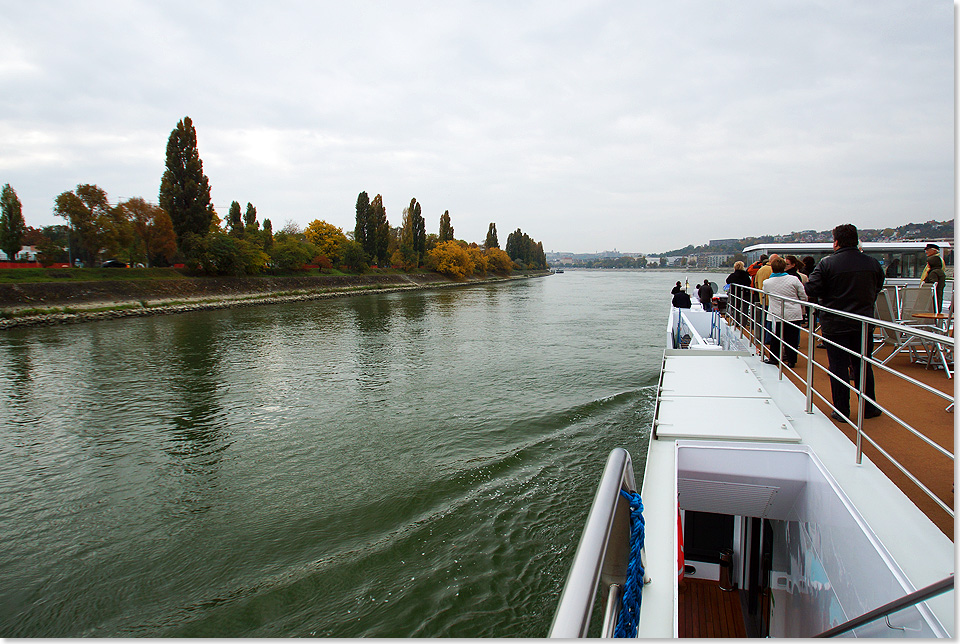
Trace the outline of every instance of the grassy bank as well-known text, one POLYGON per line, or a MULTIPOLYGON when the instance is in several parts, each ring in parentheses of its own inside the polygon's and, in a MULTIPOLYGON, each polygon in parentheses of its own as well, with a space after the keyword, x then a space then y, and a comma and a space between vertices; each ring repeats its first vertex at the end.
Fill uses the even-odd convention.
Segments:
MULTIPOLYGON (((0 264, 0 284, 19 284, 61 282, 163 280, 196 278, 181 269, 171 268, 27 268, 2 269, 0 264)), ((315 269, 296 271, 273 271, 252 277, 295 277, 323 275, 348 275, 334 268, 321 271, 315 269)), ((392 269, 370 269, 364 274, 377 275, 402 274, 403 271, 392 269)))
POLYGON ((15 268, 0 270, 0 284, 20 284, 58 282, 96 281, 107 280, 147 280, 182 279, 186 275, 173 268, 135 268, 123 269, 101 268, 15 268))
POLYGON ((364 293, 464 285, 540 276, 548 272, 516 273, 510 277, 492 276, 456 281, 428 271, 412 273, 397 271, 372 270, 362 275, 310 273, 299 272, 293 275, 245 277, 190 277, 171 269, 52 269, 54 273, 65 271, 73 273, 75 280, 51 277, 48 269, 14 269, 36 272, 32 278, 45 277, 37 281, 0 282, 0 328, 33 324, 67 323, 136 315, 152 315, 222 307, 298 301, 364 293), (153 278, 132 278, 137 270, 152 272, 153 278), (92 270, 108 273, 105 279, 91 279, 92 270), (126 274, 127 279, 113 279, 112 274, 126 274))

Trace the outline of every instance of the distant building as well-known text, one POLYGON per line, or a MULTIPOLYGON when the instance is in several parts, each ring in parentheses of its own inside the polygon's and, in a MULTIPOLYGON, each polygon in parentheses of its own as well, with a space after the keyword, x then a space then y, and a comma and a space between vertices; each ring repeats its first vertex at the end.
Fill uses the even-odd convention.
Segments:
POLYGON ((34 246, 24 246, 12 259, 8 258, 4 252, 0 250, 0 261, 7 261, 30 262, 36 261, 37 251, 34 246))
POLYGON ((740 243, 740 239, 718 239, 716 240, 709 240, 708 246, 719 246, 736 245, 740 243))
POLYGON ((731 254, 711 254, 706 257, 707 261, 707 266, 713 268, 717 268, 721 266, 734 256, 731 254))

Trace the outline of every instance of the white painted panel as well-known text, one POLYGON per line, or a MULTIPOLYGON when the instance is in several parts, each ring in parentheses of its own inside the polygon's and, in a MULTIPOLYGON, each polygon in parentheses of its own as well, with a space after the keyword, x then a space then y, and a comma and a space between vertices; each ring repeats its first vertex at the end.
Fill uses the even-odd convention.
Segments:
POLYGON ((663 371, 662 396, 705 397, 769 397, 768 393, 763 387, 749 366, 748 360, 738 356, 719 355, 666 356, 663 371))
POLYGON ((747 440, 797 443, 801 440, 779 408, 767 398, 696 398, 663 396, 660 401, 656 431, 659 438, 717 440, 747 440))

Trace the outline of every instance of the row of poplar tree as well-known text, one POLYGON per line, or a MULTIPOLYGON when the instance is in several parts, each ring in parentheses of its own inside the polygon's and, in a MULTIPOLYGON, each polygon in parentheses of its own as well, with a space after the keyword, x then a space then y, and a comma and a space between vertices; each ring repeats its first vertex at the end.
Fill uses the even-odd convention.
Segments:
POLYGON ((105 191, 93 184, 83 184, 56 197, 54 213, 66 219, 68 225, 35 229, 25 225, 20 200, 8 183, 0 194, 0 250, 12 259, 24 244, 36 247, 42 264, 79 260, 89 267, 108 257, 149 266, 167 266, 181 261, 190 270, 212 274, 256 274, 271 266, 285 271, 309 265, 362 272, 371 264, 409 269, 424 268, 459 276, 491 270, 502 272, 518 268, 545 269, 547 265, 542 246, 518 229, 509 235, 505 251, 500 251, 495 224, 491 222, 483 247, 455 239, 448 210, 440 218, 439 234, 427 234, 420 204, 413 198, 403 212, 402 226, 391 228, 379 193, 371 202, 365 191, 357 199, 355 229, 346 234, 339 228, 317 219, 303 229, 291 222, 275 233, 269 219, 258 222, 256 207, 248 203, 244 212, 237 201, 231 203, 225 222, 215 212, 210 195, 210 183, 203 170, 197 144, 196 131, 190 118, 185 116, 171 133, 166 147, 166 164, 159 192, 159 206, 137 197, 111 205, 105 191))
MULTIPOLYGON (((371 262, 378 265, 411 268, 425 267, 436 271, 440 262, 434 250, 444 244, 454 243, 465 249, 481 247, 455 238, 448 209, 440 217, 438 234, 428 234, 420 203, 414 197, 404 209, 400 228, 392 228, 388 222, 382 196, 378 194, 371 201, 367 192, 360 192, 356 205, 356 223, 353 236, 371 262)), ((546 269, 547 265, 543 246, 518 229, 508 235, 505 252, 507 257, 521 269, 546 269)), ((488 255, 495 249, 500 249, 495 222, 491 222, 482 248, 488 255)), ((476 267, 482 271, 482 263, 476 267)))

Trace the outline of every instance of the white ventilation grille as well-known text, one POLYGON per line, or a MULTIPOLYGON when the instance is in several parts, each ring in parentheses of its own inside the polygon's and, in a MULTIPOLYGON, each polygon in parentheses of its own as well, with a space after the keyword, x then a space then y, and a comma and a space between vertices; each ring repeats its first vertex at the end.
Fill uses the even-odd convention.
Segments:
POLYGON ((748 484, 724 481, 715 481, 684 478, 678 478, 679 506, 686 510, 755 517, 765 517, 781 487, 775 486, 748 484))

